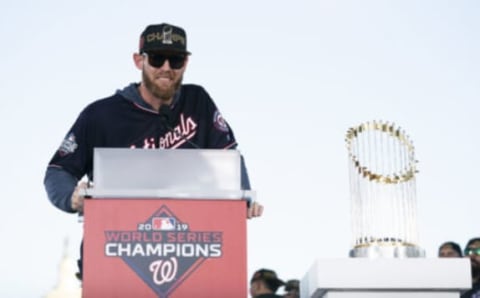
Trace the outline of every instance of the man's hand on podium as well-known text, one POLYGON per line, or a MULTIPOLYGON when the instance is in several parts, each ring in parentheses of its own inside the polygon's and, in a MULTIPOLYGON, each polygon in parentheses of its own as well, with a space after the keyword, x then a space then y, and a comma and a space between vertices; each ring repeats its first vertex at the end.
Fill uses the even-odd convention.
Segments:
POLYGON ((85 194, 88 187, 88 183, 84 181, 81 181, 76 187, 72 195, 71 200, 71 205, 72 209, 78 211, 79 213, 83 213, 84 201, 85 194))
POLYGON ((249 218, 258 217, 262 215, 263 211, 263 206, 260 204, 256 202, 251 202, 251 203, 247 210, 247 218, 249 218))

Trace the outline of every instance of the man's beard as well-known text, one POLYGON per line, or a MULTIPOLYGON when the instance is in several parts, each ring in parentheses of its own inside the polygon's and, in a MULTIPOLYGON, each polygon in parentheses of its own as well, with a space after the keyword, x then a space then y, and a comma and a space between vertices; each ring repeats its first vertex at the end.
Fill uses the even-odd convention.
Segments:
POLYGON ((183 79, 183 75, 170 87, 168 89, 164 89, 160 88, 156 85, 154 81, 149 78, 145 71, 142 71, 142 76, 145 87, 151 94, 165 102, 166 102, 170 101, 173 97, 175 93, 179 88, 181 84, 183 79))

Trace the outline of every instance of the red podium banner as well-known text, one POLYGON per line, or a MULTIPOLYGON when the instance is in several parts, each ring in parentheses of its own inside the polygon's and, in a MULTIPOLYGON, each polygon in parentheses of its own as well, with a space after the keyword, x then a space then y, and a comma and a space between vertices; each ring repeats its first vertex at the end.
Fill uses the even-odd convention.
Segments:
POLYGON ((153 199, 111 199, 93 198, 85 201, 84 226, 84 263, 83 298, 118 298, 147 297, 173 298, 196 297, 247 298, 246 213, 246 202, 242 200, 153 199))

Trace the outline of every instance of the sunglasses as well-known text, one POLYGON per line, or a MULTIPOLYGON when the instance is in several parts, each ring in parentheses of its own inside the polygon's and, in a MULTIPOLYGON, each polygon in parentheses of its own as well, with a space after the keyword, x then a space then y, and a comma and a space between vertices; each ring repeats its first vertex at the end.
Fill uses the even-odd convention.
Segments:
POLYGON ((480 256, 480 248, 466 248, 464 252, 464 254, 465 256, 474 255, 480 256))
POLYGON ((148 62, 152 67, 159 68, 163 66, 166 60, 167 61, 168 60, 170 68, 175 69, 180 69, 185 65, 186 57, 187 56, 181 55, 170 55, 149 53, 143 53, 144 57, 148 57, 148 62))

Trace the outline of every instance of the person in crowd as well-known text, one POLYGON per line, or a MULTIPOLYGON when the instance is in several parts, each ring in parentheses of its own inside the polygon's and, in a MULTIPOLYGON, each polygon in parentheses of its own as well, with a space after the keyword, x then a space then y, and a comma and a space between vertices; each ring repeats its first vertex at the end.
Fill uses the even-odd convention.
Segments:
POLYGON ((288 279, 285 285, 285 292, 284 297, 287 298, 299 298, 300 296, 300 287, 299 289, 300 281, 297 279, 290 279, 289 281, 288 279))
POLYGON ((470 260, 471 268, 472 284, 472 288, 461 295, 461 298, 480 298, 480 237, 476 237, 478 238, 473 238, 469 240, 465 248, 464 253, 464 257, 469 258, 470 260))
POLYGON ((451 241, 447 242, 444 242, 444 243, 440 245, 438 252, 438 257, 443 258, 462 257, 462 250, 460 246, 460 245, 455 242, 451 241))
POLYGON ((253 275, 250 282, 250 294, 252 298, 281 298, 282 296, 276 294, 277 290, 281 287, 285 285, 285 283, 283 280, 279 279, 275 271, 268 269, 258 269, 253 275))

